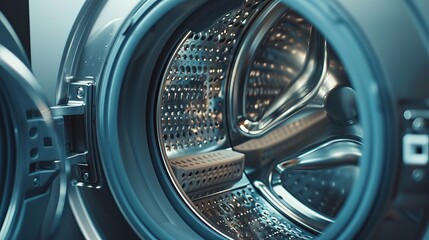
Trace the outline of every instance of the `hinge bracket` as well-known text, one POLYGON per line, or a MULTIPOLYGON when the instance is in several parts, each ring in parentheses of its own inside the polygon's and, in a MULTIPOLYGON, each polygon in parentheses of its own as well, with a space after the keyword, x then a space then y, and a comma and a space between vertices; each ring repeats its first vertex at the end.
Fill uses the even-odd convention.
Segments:
POLYGON ((72 81, 69 85, 68 95, 66 104, 51 107, 51 111, 54 119, 63 121, 63 135, 67 160, 71 167, 71 172, 75 185, 80 186, 93 187, 98 188, 101 184, 99 163, 96 146, 94 118, 94 107, 93 102, 95 89, 94 80, 80 80, 78 81, 72 81))

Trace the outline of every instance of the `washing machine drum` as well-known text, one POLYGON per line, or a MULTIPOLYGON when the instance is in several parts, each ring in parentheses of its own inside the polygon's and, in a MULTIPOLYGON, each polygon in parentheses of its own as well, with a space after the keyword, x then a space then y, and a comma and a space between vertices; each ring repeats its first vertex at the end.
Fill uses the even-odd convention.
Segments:
MULTIPOLYGON (((320 236, 329 239, 367 237, 388 212, 394 212, 400 221, 411 217, 421 224, 427 218, 422 209, 427 208, 428 160, 428 56, 425 18, 413 18, 421 15, 417 8, 380 1, 353 2, 349 1, 270 1, 247 0, 239 1, 142 2, 121 26, 108 54, 94 80, 96 88, 95 107, 97 144, 102 175, 119 209, 139 236, 146 238, 202 238, 222 237, 244 239, 278 238, 283 239, 310 239, 320 236), (418 206, 417 213, 408 210, 407 206, 418 206), (416 59, 406 63, 402 59, 416 59)), ((80 57, 81 64, 73 75, 91 76, 88 66, 96 66, 100 62, 87 48, 80 57)), ((88 48, 96 49, 113 28, 90 39, 88 48)), ((407 232, 417 237, 418 230, 414 229, 407 232)))
POLYGON ((65 168, 56 134, 54 130, 54 125, 62 123, 53 121, 48 108, 42 96, 42 92, 30 70, 27 58, 14 32, 4 16, 0 13, 0 149, 0 239, 23 239, 46 238, 52 235, 58 225, 62 210, 65 197, 65 168))

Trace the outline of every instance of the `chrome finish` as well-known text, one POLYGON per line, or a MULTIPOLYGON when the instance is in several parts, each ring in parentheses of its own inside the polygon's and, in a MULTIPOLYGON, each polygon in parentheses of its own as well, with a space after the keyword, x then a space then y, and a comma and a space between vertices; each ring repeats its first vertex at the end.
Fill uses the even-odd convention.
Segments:
POLYGON ((236 189, 241 188, 248 186, 250 182, 246 175, 242 174, 240 179, 238 181, 230 183, 231 184, 221 185, 222 186, 207 189, 203 189, 199 191, 189 193, 188 195, 191 200, 195 202, 195 201, 214 196, 219 194, 226 193, 230 192, 236 189))
POLYGON ((93 134, 93 105, 94 81, 90 79, 84 80, 74 80, 70 83, 68 91, 67 104, 50 107, 54 117, 64 119, 64 124, 63 135, 65 139, 67 159, 72 169, 73 180, 72 184, 76 186, 84 186, 90 188, 99 188, 101 185, 99 164, 92 149, 95 142, 93 134))
POLYGON ((330 219, 307 207, 302 203, 293 198, 286 190, 284 196, 291 196, 286 201, 282 201, 272 193, 268 187, 263 183, 259 181, 255 181, 253 184, 255 187, 268 201, 270 203, 277 209, 284 214, 290 217, 295 221, 299 223, 312 230, 320 233, 320 229, 333 221, 330 219), (298 212, 293 208, 289 205, 291 204, 299 210, 298 212), (324 224, 321 227, 320 224, 324 224))
POLYGON ((354 140, 338 139, 326 143, 322 145, 304 153, 296 158, 288 159, 276 164, 269 175, 270 191, 264 190, 262 195, 266 195, 276 207, 286 214, 321 232, 328 224, 333 222, 336 215, 345 201, 359 172, 358 163, 361 156, 360 143, 354 140))
POLYGON ((200 32, 190 32, 184 36, 177 49, 170 60, 163 76, 159 104, 160 113, 159 117, 160 135, 163 139, 162 143, 169 158, 186 155, 201 151, 209 151, 229 147, 226 122, 226 104, 225 99, 228 82, 228 70, 241 37, 248 24, 253 21, 256 14, 265 3, 249 1, 242 8, 226 14, 218 19, 213 25, 200 32))
POLYGON ((316 108, 317 109, 306 109, 300 112, 287 121, 283 126, 279 127, 260 138, 252 139, 235 146, 233 149, 246 155, 246 167, 257 170, 263 167, 267 167, 292 155, 297 155, 307 151, 313 147, 324 143, 330 139, 336 139, 346 137, 358 140, 362 138, 361 128, 357 125, 340 127, 333 123, 327 115, 324 110, 316 108))
POLYGON ((57 117, 62 116, 66 116, 81 115, 86 114, 87 109, 88 111, 87 105, 91 105, 91 100, 88 96, 93 93, 91 88, 94 84, 94 80, 78 80, 80 81, 75 81, 68 86, 69 87, 68 92, 67 103, 63 105, 52 106, 51 109, 53 115, 57 117))
POLYGON ((85 107, 83 103, 78 102, 76 103, 69 103, 68 105, 60 106, 55 106, 51 107, 51 109, 53 116, 68 116, 79 115, 83 115, 85 110, 85 107))
POLYGON ((285 121, 310 102, 318 92, 326 76, 328 65, 328 56, 326 43, 317 31, 301 17, 292 11, 284 12, 286 8, 282 5, 273 5, 272 8, 267 8, 249 30, 240 50, 237 55, 232 72, 230 84, 230 116, 233 127, 237 127, 242 134, 251 137, 257 137, 262 135, 285 121))
MULTIPOLYGON (((319 33, 297 13, 276 1, 267 3, 244 1, 242 7, 224 15, 212 25, 200 32, 187 31, 177 42, 177 46, 169 58, 161 80, 157 105, 157 126, 160 149, 170 177, 183 198, 205 223, 226 236, 238 238, 269 236, 280 237, 279 232, 288 233, 285 229, 279 228, 277 233, 268 227, 253 226, 249 229, 243 226, 250 224, 244 212, 251 213, 239 192, 243 187, 252 189, 252 195, 272 209, 266 217, 279 216, 278 220, 286 222, 300 231, 322 232, 325 227, 334 221, 334 217, 344 201, 356 175, 352 179, 346 178, 347 182, 340 203, 333 202, 331 206, 332 214, 324 208, 318 208, 296 194, 310 190, 303 184, 292 188, 281 178, 289 174, 296 176, 313 175, 322 178, 338 170, 339 174, 354 174, 358 169, 357 162, 360 152, 354 147, 363 137, 357 114, 350 122, 347 114, 345 123, 333 120, 332 116, 342 120, 342 111, 337 112, 331 98, 327 112, 326 100, 335 89, 349 89, 348 79, 344 69, 333 51, 319 33), (213 153, 230 150, 244 154, 244 172, 239 182, 231 182, 189 189, 187 184, 197 171, 201 173, 199 164, 185 168, 178 165, 202 161, 196 157, 207 156, 213 162, 217 161, 213 153), (221 205, 230 198, 233 202, 231 215, 219 210, 221 205), (351 139, 339 143, 332 139, 351 139), (344 145, 351 152, 345 152, 340 148, 344 145)), ((329 191, 318 194, 331 200, 333 195, 329 191)), ((307 237, 298 234, 293 236, 303 239, 307 237)), ((355 113, 355 106, 350 106, 351 112, 355 113)), ((346 108, 351 101, 345 101, 346 108)), ((340 176, 334 180, 339 180, 345 176, 340 176)), ((259 219, 253 220, 260 225, 259 219)))
POLYGON ((230 150, 222 150, 205 153, 190 155, 175 159, 171 159, 171 165, 176 177, 185 192, 191 192, 215 186, 224 185, 241 179, 244 168, 244 154, 233 151, 229 149, 230 150))
POLYGON ((355 141, 345 140, 334 140, 315 149, 307 152, 299 157, 295 159, 289 160, 277 165, 276 169, 282 172, 288 169, 298 170, 313 169, 322 169, 335 167, 347 165, 351 165, 358 166, 358 161, 361 156, 361 151, 356 145, 361 143, 355 141))
POLYGON ((234 147, 233 149, 246 155, 246 166, 258 169, 262 167, 266 167, 279 160, 283 159, 288 155, 294 152, 299 148, 304 148, 303 146, 321 141, 330 135, 326 134, 318 140, 312 139, 310 143, 305 143, 308 134, 313 134, 317 133, 321 126, 326 126, 326 116, 323 110, 316 110, 306 114, 299 119, 276 129, 277 130, 271 132, 260 138, 247 141, 234 147))
POLYGON ((415 119, 416 118, 420 118, 429 119, 429 110, 413 109, 409 109, 404 112, 404 116, 403 114, 405 120, 415 119))
POLYGON ((193 202, 197 210, 207 218, 211 225, 223 230, 228 236, 234 239, 314 239, 312 234, 295 226, 295 225, 286 219, 271 206, 264 198, 260 196, 252 185, 249 185, 244 187, 235 189, 226 193, 222 193, 193 202))
MULTIPOLYGON (((360 25, 350 25, 348 16, 339 16, 343 11, 336 12, 337 3, 330 5, 313 3, 308 6, 322 6, 320 14, 339 22, 343 33, 350 33, 344 38, 352 43, 350 52, 346 41, 335 41, 335 31, 323 29, 332 42, 346 53, 341 52, 349 67, 359 93, 361 108, 369 115, 363 117, 367 138, 365 154, 381 161, 358 163, 360 142, 345 139, 334 143, 329 140, 346 138, 362 140, 359 117, 353 113, 350 118, 328 111, 326 98, 336 89, 350 86, 344 69, 322 36, 298 14, 275 1, 243 0, 243 6, 224 15, 206 29, 198 33, 191 28, 183 30, 194 16, 212 10, 203 5, 191 10, 200 12, 181 18, 155 11, 158 3, 151 4, 134 18, 134 11, 124 23, 121 18, 100 28, 96 24, 86 45, 81 47, 66 65, 72 65, 67 71, 73 72, 61 75, 62 91, 68 86, 68 76, 93 76, 103 87, 97 101, 104 109, 97 112, 97 119, 110 119, 105 122, 101 121, 98 133, 105 171, 114 197, 130 224, 139 234, 153 226, 151 219, 161 219, 161 227, 168 229, 172 215, 164 214, 170 212, 194 228, 181 231, 193 234, 196 227, 207 224, 223 236, 234 238, 312 238, 313 233, 307 233, 305 229, 322 232, 328 224, 332 223, 356 177, 360 167, 365 170, 360 186, 370 186, 373 193, 377 190, 377 173, 382 173, 386 155, 382 150, 392 145, 384 144, 385 127, 377 123, 389 118, 376 115, 379 106, 388 106, 384 90, 384 76, 378 76, 378 56, 364 46, 373 42, 363 42, 369 34, 360 39, 360 25), (180 186, 183 172, 195 174, 199 170, 175 167, 178 160, 204 156, 215 162, 219 160, 214 154, 219 151, 243 152, 235 160, 241 164, 240 174, 245 169, 240 182, 228 181, 228 186, 213 185, 190 190, 180 186), (298 178, 307 183, 313 179, 332 180, 332 187, 344 184, 344 191, 340 188, 340 196, 331 193, 332 188, 318 194, 319 185, 294 184, 298 178), (316 195, 323 195, 313 204, 307 194, 312 191, 316 195), (202 222, 193 221, 195 212, 202 222), (170 176, 174 186, 165 181, 170 176), (330 203, 328 211, 322 204, 330 203), (111 146, 116 151, 104 151, 111 146), (123 121, 127 116, 134 121, 123 121), (364 93, 368 88, 372 94, 364 93)), ((85 110, 83 104, 59 110, 72 116, 85 110)), ((87 152, 81 152, 68 160, 78 162, 86 158, 87 152)), ((70 199, 79 207, 84 200, 78 193, 70 199)), ((185 5, 177 5, 178 11, 191 12, 185 5)), ((361 199, 371 204, 373 195, 361 199)), ((365 211, 359 211, 362 220, 368 215, 365 211)), ((351 211, 360 210, 355 203, 351 211)), ((197 5, 204 1, 194 1, 191 5, 197 5)), ((198 24, 197 29, 203 28, 204 23, 198 24)), ((78 99, 83 92, 78 88, 78 99)), ((62 95, 58 101, 64 104, 62 95)), ((142 6, 151 1, 142 1, 142 6)), ((98 223, 87 223, 94 227, 98 223)), ((111 14, 117 11, 103 11, 111 14)))
MULTIPOLYGON (((250 236, 293 237, 303 239, 310 239, 311 235, 290 221, 273 208, 254 191, 252 186, 247 186, 258 201, 254 203, 259 207, 262 203, 271 211, 264 211, 264 217, 259 216, 259 209, 252 210, 245 204, 247 200, 231 199, 237 206, 232 207, 231 215, 218 216, 210 210, 206 211, 202 208, 217 208, 221 206, 222 201, 214 200, 208 207, 205 203, 224 195, 226 200, 240 190, 236 190, 250 183, 246 176, 242 174, 243 169, 240 170, 241 180, 237 182, 232 182, 188 191, 187 187, 182 188, 182 181, 183 171, 178 171, 177 160, 187 159, 202 155, 209 156, 222 151, 229 151, 230 145, 228 138, 226 100, 229 83, 228 73, 240 40, 244 36, 248 24, 253 22, 258 13, 264 6, 266 2, 252 1, 245 1, 242 7, 224 15, 207 29, 200 32, 189 32, 179 41, 177 49, 169 60, 163 77, 158 100, 158 136, 165 163, 170 171, 170 176, 188 203, 193 199, 191 205, 202 220, 226 237, 239 238, 250 236), (261 224, 272 224, 274 218, 288 227, 275 226, 263 228, 261 224), (221 217, 225 219, 236 218, 236 225, 232 226, 221 217), (245 221, 250 218, 255 218, 251 223, 245 221), (246 224, 251 224, 248 229, 244 230, 246 224), (255 229, 252 224, 258 225, 255 229), (243 214, 248 211, 248 216, 243 214)), ((207 159, 214 161, 218 158, 212 156, 207 159)))

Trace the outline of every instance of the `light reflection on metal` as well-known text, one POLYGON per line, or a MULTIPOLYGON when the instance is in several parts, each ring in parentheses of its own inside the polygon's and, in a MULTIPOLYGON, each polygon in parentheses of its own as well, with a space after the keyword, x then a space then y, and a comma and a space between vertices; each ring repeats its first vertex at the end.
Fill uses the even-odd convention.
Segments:
MULTIPOLYGON (((227 13, 203 32, 189 32, 178 42, 178 46, 168 61, 167 67, 162 79, 158 104, 158 125, 161 151, 168 169, 174 161, 189 159, 230 148, 245 155, 243 179, 257 189, 261 195, 288 218, 284 220, 299 222, 304 232, 306 228, 318 232, 334 221, 332 216, 314 208, 302 198, 296 197, 294 190, 305 190, 303 185, 291 190, 287 184, 283 186, 280 175, 289 171, 329 171, 331 167, 351 167, 353 173, 356 169, 358 153, 349 156, 336 147, 327 147, 322 144, 340 138, 362 139, 362 134, 358 124, 343 126, 335 125, 326 113, 325 104, 326 97, 336 88, 349 85, 345 72, 335 54, 318 31, 298 14, 278 2, 274 1, 259 9, 245 4, 244 8, 227 13), (258 15, 248 9, 258 9, 258 15), (326 154, 325 149, 334 149, 326 154)), ((201 187, 196 195, 184 185, 177 182, 179 178, 201 177, 204 182, 206 170, 194 170, 191 175, 181 173, 176 176, 170 172, 170 176, 184 199, 190 206, 197 200, 202 202, 221 193, 227 195, 237 191, 233 181, 224 186, 201 187)), ((225 220, 225 225, 216 225, 225 215, 211 211, 201 213, 200 218, 216 230, 231 236, 237 236, 229 232, 231 223, 225 220)), ((233 221, 242 224, 245 219, 239 217, 233 221)), ((350 191, 351 186, 347 186, 343 193, 350 191)), ((216 161, 212 158, 206 159, 200 161, 216 161)))
POLYGON ((306 224, 318 231, 322 231, 329 224, 334 222, 334 218, 347 198, 354 181, 358 177, 359 169, 358 165, 361 155, 360 142, 348 139, 337 139, 321 145, 295 158, 287 159, 276 164, 269 176, 270 193, 263 193, 268 198, 275 198, 276 200, 271 202, 286 214, 298 221, 302 221, 306 224), (283 210, 287 207, 287 211, 283 210))
POLYGON ((328 55, 326 42, 314 28, 293 11, 289 11, 278 19, 278 10, 274 6, 271 15, 260 21, 256 21, 249 31, 248 35, 245 39, 236 59, 232 72, 230 86, 232 90, 229 104, 232 124, 237 126, 243 135, 251 137, 258 137, 281 124, 306 105, 317 95, 327 74, 328 64, 328 55))

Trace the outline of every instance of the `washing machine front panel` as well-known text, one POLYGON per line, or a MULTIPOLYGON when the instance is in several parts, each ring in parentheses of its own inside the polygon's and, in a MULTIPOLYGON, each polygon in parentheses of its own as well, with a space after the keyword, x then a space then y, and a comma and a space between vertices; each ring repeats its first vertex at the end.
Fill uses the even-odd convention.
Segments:
POLYGON ((2 140, 1 155, 2 166, 1 175, 1 223, 0 238, 4 239, 29 238, 47 238, 53 234, 59 223, 65 198, 66 180, 65 165, 62 146, 59 142, 55 128, 62 124, 61 120, 54 121, 46 104, 40 87, 29 69, 28 61, 15 34, 9 24, 1 14, 0 28, 1 32, 0 49, 0 64, 1 124, 1 136, 2 140))
MULTIPOLYGON (((395 75, 397 62, 388 60, 388 50, 395 49, 395 41, 390 38, 380 47, 382 36, 374 32, 363 13, 352 7, 352 2, 268 1, 246 1, 241 2, 205 1, 163 2, 147 1, 135 5, 129 13, 100 27, 93 24, 97 19, 86 22, 86 35, 78 35, 81 48, 67 55, 57 100, 60 106, 78 107, 81 120, 86 131, 83 142, 87 144, 74 155, 73 178, 77 187, 71 191, 73 210, 83 232, 89 237, 99 237, 108 232, 114 234, 100 212, 111 207, 139 238, 227 237, 231 238, 294 237, 306 239, 318 236, 330 238, 367 236, 384 216, 386 208, 374 208, 392 202, 402 162, 399 144, 402 117, 398 105, 405 96, 413 98, 409 86, 395 75), (110 204, 90 204, 103 199, 110 204)), ((426 88, 427 82, 413 76, 429 58, 414 49, 403 54, 418 54, 419 64, 404 66, 411 72, 401 75, 426 88)), ((106 15, 115 5, 88 3, 81 17, 89 17, 92 8, 106 15)), ((424 40, 412 29, 413 41, 400 40, 424 46, 424 40)), ((424 90, 418 89, 419 103, 428 96, 424 90)), ((422 112, 411 111, 410 122, 422 112)), ((403 35, 408 31, 401 27, 396 34, 403 35)), ((381 22, 381 15, 371 14, 374 19, 381 22)))

